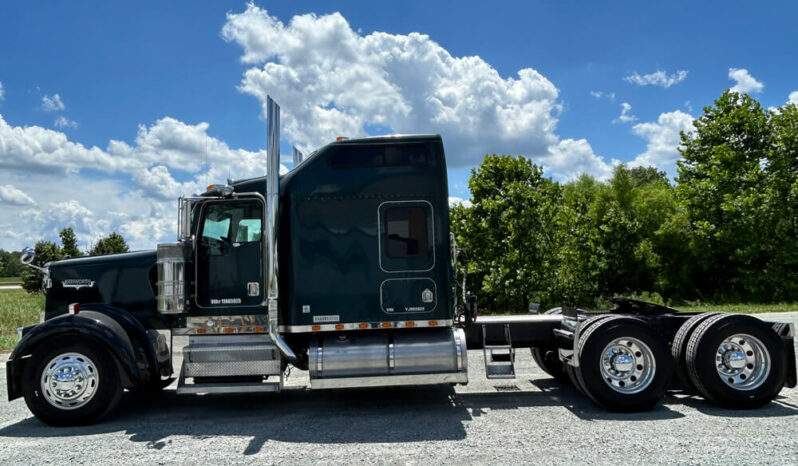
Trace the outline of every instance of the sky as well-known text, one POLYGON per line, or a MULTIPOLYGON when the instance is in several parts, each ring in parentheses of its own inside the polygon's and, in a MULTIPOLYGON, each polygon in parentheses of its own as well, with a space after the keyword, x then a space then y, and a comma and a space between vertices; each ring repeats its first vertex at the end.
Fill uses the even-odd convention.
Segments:
POLYGON ((16 251, 41 239, 55 240, 61 227, 72 226, 83 249, 113 230, 123 234, 133 249, 152 249, 157 242, 174 241, 178 196, 202 192, 207 184, 264 174, 266 165, 265 102, 268 93, 282 106, 282 172, 289 171, 292 145, 307 153, 341 136, 354 137, 394 133, 440 133, 447 153, 451 202, 468 202, 467 176, 487 152, 528 156, 556 181, 567 181, 585 172, 605 180, 617 164, 655 166, 675 177, 680 131, 690 131, 693 120, 727 88, 751 94, 767 108, 798 101, 798 35, 794 27, 798 14, 796 2, 597 2, 555 1, 255 2, 47 2, 35 1, 0 3, 0 248, 16 251))

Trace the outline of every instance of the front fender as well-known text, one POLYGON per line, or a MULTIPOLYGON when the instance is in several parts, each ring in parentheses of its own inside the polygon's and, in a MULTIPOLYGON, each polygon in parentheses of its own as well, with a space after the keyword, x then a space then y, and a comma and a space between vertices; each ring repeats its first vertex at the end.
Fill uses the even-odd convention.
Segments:
POLYGON ((127 334, 119 323, 107 315, 92 311, 85 311, 75 315, 67 314, 49 320, 37 325, 24 334, 22 338, 11 354, 6 365, 9 402, 21 396, 21 376, 29 356, 40 346, 55 337, 69 335, 97 340, 115 357, 129 385, 138 383, 141 378, 140 371, 136 363, 135 351, 127 334))

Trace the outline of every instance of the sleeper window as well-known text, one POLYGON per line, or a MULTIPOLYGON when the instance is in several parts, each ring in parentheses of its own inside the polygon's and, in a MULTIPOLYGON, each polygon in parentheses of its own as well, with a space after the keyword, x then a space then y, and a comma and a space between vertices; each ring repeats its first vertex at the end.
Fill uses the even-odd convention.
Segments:
POLYGON ((393 258, 400 258, 421 256, 427 254, 427 243, 428 239, 427 224, 427 215, 425 209, 418 207, 400 207, 386 210, 385 214, 386 256, 393 258))

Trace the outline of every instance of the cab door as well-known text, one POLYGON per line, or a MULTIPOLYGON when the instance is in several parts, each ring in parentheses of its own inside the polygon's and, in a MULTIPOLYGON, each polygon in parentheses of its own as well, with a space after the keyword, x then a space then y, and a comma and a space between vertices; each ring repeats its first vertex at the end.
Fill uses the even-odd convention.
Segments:
POLYGON ((235 199, 231 200, 208 201, 202 207, 200 221, 198 228, 195 263, 196 285, 195 301, 198 308, 222 313, 226 310, 237 312, 251 312, 253 307, 258 307, 264 300, 263 259, 264 255, 262 238, 264 205, 260 199, 235 199))

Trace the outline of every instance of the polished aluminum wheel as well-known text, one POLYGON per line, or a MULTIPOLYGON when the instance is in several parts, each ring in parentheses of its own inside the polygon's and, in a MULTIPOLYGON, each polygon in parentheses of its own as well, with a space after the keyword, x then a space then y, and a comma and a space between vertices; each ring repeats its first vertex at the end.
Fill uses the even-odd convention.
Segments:
POLYGON ((747 334, 735 334, 725 339, 718 347, 715 358, 717 373, 726 384, 738 390, 752 390, 762 385, 770 373, 771 369, 771 363, 770 356, 765 346, 759 339, 747 334))
POLYGON ((639 393, 651 384, 656 372, 656 361, 650 347, 638 339, 629 337, 616 338, 604 348, 600 363, 601 375, 605 382, 614 390, 623 394, 632 394, 639 393))
POLYGON ((99 385, 99 376, 97 368, 94 362, 83 354, 71 352, 62 354, 52 359, 47 365, 42 373, 41 380, 41 390, 44 397, 50 404, 60 409, 69 410, 80 408, 90 401, 97 392, 99 385))

